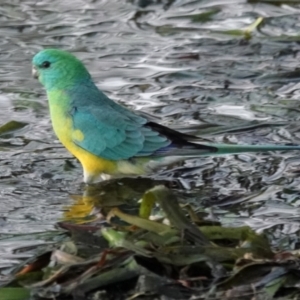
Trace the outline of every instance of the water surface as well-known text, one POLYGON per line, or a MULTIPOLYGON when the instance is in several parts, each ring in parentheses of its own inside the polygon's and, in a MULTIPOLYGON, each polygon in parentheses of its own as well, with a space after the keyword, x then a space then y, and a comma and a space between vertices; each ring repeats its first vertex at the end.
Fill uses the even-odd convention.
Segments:
MULTIPOLYGON (((17 0, 3 2, 0 11, 0 118, 1 125, 13 120, 27 123, 22 129, 0 136, 0 266, 2 270, 33 254, 37 245, 55 242, 55 224, 70 210, 83 211, 83 204, 68 195, 83 195, 80 166, 60 145, 52 132, 45 93, 39 83, 31 78, 31 57, 46 46, 69 50, 83 60, 99 87, 114 100, 133 109, 142 110, 152 115, 162 124, 193 133, 200 133, 205 138, 220 142, 243 143, 300 143, 299 118, 300 5, 258 3, 254 4, 236 0, 194 1, 119 1, 115 0, 83 1, 48 1, 17 0), (253 32, 250 41, 244 38, 242 31, 259 17, 264 17, 264 22, 253 32)), ((178 178, 176 186, 181 197, 203 211, 207 219, 219 219, 225 225, 237 225, 247 224, 260 231, 267 229, 276 244, 283 247, 294 247, 298 241, 296 237, 299 227, 299 153, 246 154, 189 161, 173 170, 161 172, 158 178, 178 178)))

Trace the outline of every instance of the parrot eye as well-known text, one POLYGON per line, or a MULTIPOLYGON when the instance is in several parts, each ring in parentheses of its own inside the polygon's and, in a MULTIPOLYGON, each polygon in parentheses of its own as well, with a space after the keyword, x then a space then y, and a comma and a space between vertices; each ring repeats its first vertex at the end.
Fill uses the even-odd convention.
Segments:
POLYGON ((46 68, 45 69, 50 67, 51 63, 48 61, 44 61, 41 65, 42 68, 46 68))

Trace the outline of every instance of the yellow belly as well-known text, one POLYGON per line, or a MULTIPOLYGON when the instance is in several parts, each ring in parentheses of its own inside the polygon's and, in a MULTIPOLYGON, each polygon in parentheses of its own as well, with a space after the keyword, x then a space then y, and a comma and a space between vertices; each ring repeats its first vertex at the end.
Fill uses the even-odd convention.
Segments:
POLYGON ((96 180, 102 173, 109 174, 114 174, 116 170, 116 163, 112 161, 106 160, 94 155, 83 149, 79 147, 71 141, 63 140, 60 139, 63 144, 80 162, 83 168, 84 172, 84 181, 88 183, 88 182, 92 182, 96 180))
POLYGON ((52 105, 50 109, 51 116, 53 128, 57 136, 60 141, 80 162, 83 168, 84 174, 84 182, 93 182, 99 175, 103 173, 108 174, 112 174, 116 173, 117 169, 117 163, 114 161, 107 160, 99 157, 91 153, 76 145, 73 141, 74 135, 80 139, 82 133, 78 130, 74 133, 72 122, 71 118, 63 112, 63 110, 58 106, 52 105))

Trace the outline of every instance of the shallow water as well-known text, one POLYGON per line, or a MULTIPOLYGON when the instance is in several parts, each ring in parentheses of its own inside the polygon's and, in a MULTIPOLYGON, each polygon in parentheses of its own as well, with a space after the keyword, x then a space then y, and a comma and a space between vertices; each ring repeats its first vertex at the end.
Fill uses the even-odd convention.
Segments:
MULTIPOLYGON (((300 143, 299 116, 300 5, 275 5, 264 3, 249 4, 244 1, 179 1, 53 1, 3 1, 0 10, 0 124, 13 120, 28 123, 22 129, 0 136, 0 266, 2 270, 32 255, 37 245, 48 245, 55 241, 55 224, 71 211, 81 218, 92 209, 93 204, 83 204, 80 198, 84 191, 79 164, 61 147, 52 132, 45 94, 39 83, 31 78, 31 57, 43 47, 57 47, 71 51, 84 61, 99 87, 116 101, 135 109, 142 110, 156 117, 158 122, 188 132, 200 134, 204 137, 218 142, 247 143, 300 143), (242 31, 261 16, 265 19, 260 27, 254 31, 250 40, 244 38, 242 31)), ((177 178, 178 192, 183 199, 202 209, 207 219, 219 219, 225 225, 238 225, 247 224, 260 231, 266 229, 279 247, 294 247, 298 242, 296 235, 299 230, 299 152, 264 154, 246 154, 189 161, 173 170, 164 171, 153 178, 168 179, 177 178)), ((135 185, 139 186, 139 179, 135 179, 135 185)))

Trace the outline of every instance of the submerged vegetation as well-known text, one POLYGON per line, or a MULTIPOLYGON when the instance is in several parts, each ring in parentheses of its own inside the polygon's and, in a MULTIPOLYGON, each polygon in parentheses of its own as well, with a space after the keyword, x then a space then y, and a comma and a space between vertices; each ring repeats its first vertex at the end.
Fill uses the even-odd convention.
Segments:
MULTIPOLYGON (((13 295, 12 300, 25 299, 29 296, 50 299, 165 299, 223 299, 227 298, 248 299, 269 299, 286 296, 295 299, 300 296, 300 290, 297 283, 300 279, 299 267, 300 259, 299 251, 277 251, 272 248, 264 234, 257 234, 248 226, 231 228, 222 226, 217 222, 209 222, 203 219, 197 209, 189 205, 180 205, 175 194, 163 185, 158 185, 147 191, 142 197, 138 216, 123 212, 127 209, 132 210, 133 206, 123 204, 115 208, 102 207, 102 211, 108 211, 106 216, 99 213, 98 218, 79 224, 61 221, 58 226, 66 231, 65 240, 53 248, 39 253, 14 271, 5 287, 0 289, 0 295, 13 295), (105 216, 107 223, 102 221, 105 216)), ((93 190, 90 198, 102 197, 93 190)))

